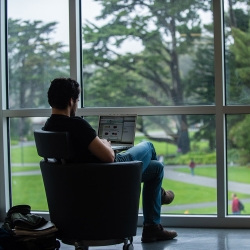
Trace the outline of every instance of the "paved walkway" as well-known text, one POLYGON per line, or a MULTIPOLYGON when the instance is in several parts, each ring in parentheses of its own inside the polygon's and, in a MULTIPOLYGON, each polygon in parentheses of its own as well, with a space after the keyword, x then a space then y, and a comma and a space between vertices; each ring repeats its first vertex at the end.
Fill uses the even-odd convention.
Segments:
MULTIPOLYGON (((164 176, 164 178, 181 182, 203 186, 215 188, 217 187, 216 179, 214 178, 199 176, 192 176, 191 174, 175 171, 168 167, 165 167, 164 176)), ((186 210, 194 208, 200 208, 215 207, 217 206, 217 202, 205 202, 201 203, 189 204, 179 205, 163 206, 162 208, 162 212, 169 212, 179 210, 186 210)), ((228 184, 228 191, 239 193, 250 194, 250 184, 246 184, 237 182, 229 181, 228 184)), ((250 198, 248 199, 241 199, 243 203, 250 202, 250 198)), ((229 201, 228 203, 229 207, 231 205, 231 201, 229 201)))
MULTIPOLYGON (((165 171, 164 178, 173 180, 187 183, 192 184, 216 188, 217 186, 216 179, 214 178, 199 176, 192 176, 191 174, 174 171, 170 169, 167 167, 165 167, 165 171)), ((250 194, 250 184, 246 184, 237 182, 229 181, 228 184, 228 190, 234 192, 239 193, 250 194)))

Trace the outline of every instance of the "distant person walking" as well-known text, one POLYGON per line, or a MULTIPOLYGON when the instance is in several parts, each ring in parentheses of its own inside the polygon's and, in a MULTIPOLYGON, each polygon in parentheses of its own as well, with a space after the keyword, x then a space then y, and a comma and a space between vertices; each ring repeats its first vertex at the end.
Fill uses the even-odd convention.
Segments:
POLYGON ((194 173, 194 169, 196 165, 193 159, 192 159, 189 165, 190 171, 191 171, 191 175, 194 176, 195 174, 194 173))
POLYGON ((241 214, 240 203, 240 202, 236 194, 234 192, 232 195, 232 214, 241 214))

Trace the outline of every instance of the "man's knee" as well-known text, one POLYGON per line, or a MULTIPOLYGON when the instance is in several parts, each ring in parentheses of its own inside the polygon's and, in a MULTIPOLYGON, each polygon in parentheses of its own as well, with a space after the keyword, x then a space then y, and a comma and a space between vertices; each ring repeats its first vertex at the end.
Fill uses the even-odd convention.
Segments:
POLYGON ((147 142, 150 146, 154 148, 154 146, 152 142, 147 141, 147 142))
POLYGON ((163 176, 164 174, 164 166, 160 161, 159 163, 160 167, 159 165, 160 171, 160 172, 163 176))
POLYGON ((164 175, 164 165, 160 162, 156 160, 154 160, 154 164, 158 171, 157 171, 161 177, 162 176, 164 175))
POLYGON ((152 142, 146 141, 142 141, 144 142, 140 142, 146 145, 150 148, 153 148, 154 150, 154 146, 152 142))

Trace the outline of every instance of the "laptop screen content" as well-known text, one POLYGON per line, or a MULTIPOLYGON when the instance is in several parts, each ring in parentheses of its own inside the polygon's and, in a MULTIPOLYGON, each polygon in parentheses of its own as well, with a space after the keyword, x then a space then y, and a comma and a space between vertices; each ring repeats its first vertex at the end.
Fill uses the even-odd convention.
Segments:
POLYGON ((111 145, 128 145, 133 146, 134 142, 136 123, 136 116, 127 116, 119 115, 121 116, 115 115, 117 116, 100 116, 99 120, 98 137, 102 139, 106 139, 109 141, 111 141, 111 145))

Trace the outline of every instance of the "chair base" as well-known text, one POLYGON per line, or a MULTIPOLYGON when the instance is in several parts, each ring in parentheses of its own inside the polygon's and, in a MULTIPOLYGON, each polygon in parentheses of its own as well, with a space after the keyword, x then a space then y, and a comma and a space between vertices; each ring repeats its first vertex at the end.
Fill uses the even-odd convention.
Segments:
POLYGON ((124 243, 123 248, 123 250, 133 250, 134 248, 132 243, 133 241, 133 237, 127 237, 129 238, 119 239, 101 240, 85 240, 77 241, 65 239, 61 239, 61 240, 64 244, 73 245, 74 245, 76 250, 88 250, 89 248, 89 246, 103 246, 119 244, 124 243))

